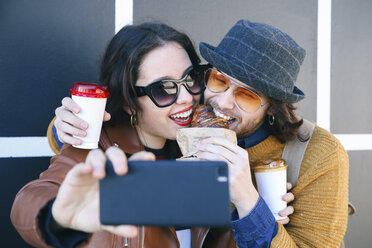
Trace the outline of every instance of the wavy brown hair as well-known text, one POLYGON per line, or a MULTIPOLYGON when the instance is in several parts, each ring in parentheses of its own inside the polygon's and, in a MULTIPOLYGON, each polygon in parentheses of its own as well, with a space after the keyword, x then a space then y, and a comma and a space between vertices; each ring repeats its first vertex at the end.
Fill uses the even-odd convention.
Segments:
MULTIPOLYGON (((276 100, 272 98, 269 98, 270 110, 273 113, 274 119, 273 125, 269 125, 269 128, 272 134, 277 137, 280 142, 284 143, 297 137, 302 141, 306 141, 310 136, 303 137, 299 135, 299 129, 303 122, 303 118, 299 118, 295 113, 296 108, 294 104, 287 103, 276 100)), ((267 118, 270 118, 269 114, 267 118)))
MULTIPOLYGON (((200 59, 195 50, 192 42, 187 35, 174 29, 167 25, 159 23, 144 23, 137 25, 128 25, 121 29, 112 39, 106 49, 101 65, 100 81, 103 85, 107 85, 110 93, 106 106, 106 110, 110 113, 112 118, 105 124, 112 125, 123 123, 130 125, 130 115, 123 109, 126 108, 133 112, 137 112, 141 110, 134 92, 134 87, 139 75, 139 68, 143 59, 149 52, 170 42, 176 42, 186 51, 194 67, 200 64, 200 59)), ((169 63, 173 63, 171 58, 169 58, 169 63)))

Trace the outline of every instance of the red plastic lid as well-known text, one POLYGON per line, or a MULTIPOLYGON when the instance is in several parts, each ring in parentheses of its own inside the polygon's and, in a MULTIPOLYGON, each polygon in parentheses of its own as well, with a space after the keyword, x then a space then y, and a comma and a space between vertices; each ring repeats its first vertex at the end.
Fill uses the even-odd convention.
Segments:
POLYGON ((71 95, 87 97, 100 98, 106 98, 109 96, 109 92, 107 90, 107 86, 101 86, 97 84, 93 83, 88 83, 76 82, 78 83, 73 83, 72 87, 70 90, 71 95))

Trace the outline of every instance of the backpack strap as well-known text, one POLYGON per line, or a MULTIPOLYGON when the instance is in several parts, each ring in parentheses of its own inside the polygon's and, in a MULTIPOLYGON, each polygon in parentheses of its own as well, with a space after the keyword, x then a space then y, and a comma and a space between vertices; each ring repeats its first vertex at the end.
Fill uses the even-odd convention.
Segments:
MULTIPOLYGON (((308 134, 308 138, 305 142, 300 141, 297 137, 290 141, 286 142, 283 152, 282 157, 286 162, 288 166, 287 173, 287 180, 291 183, 293 188, 295 186, 298 179, 301 166, 303 158, 309 142, 313 133, 314 127, 315 129, 315 124, 307 120, 303 119, 304 123, 300 126, 299 131, 299 135, 302 137, 306 137, 308 134)), ((348 216, 355 214, 355 208, 349 201, 348 206, 348 216)), ((341 248, 345 248, 344 240, 343 239, 339 247, 341 248)))
POLYGON ((287 175, 287 180, 291 183, 293 188, 295 186, 299 176, 300 169, 304 155, 313 132, 315 124, 307 120, 303 119, 303 123, 299 129, 299 133, 300 137, 310 137, 305 141, 300 141, 297 137, 294 139, 287 142, 284 148, 283 152, 282 157, 286 162, 288 166, 287 175))

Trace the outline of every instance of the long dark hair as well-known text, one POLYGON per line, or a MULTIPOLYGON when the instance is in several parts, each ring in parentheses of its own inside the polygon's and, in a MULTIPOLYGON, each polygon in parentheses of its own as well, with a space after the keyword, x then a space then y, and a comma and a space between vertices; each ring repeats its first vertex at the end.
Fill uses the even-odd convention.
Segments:
MULTIPOLYGON (((274 118, 274 122, 268 126, 272 134, 277 137, 280 142, 284 143, 297 137, 302 141, 306 140, 310 137, 301 137, 298 132, 300 127, 303 123, 303 119, 298 117, 295 113, 296 107, 292 104, 281 102, 276 100, 272 98, 269 98, 270 109, 273 114, 274 118)), ((270 115, 268 118, 272 118, 270 115)))
POLYGON ((135 84, 138 78, 138 70, 144 56, 154 49, 164 45, 169 42, 176 42, 184 48, 190 58, 193 65, 196 66, 200 63, 200 59, 197 54, 191 41, 187 35, 176 30, 164 24, 156 23, 145 23, 138 25, 128 25, 121 29, 111 40, 107 48, 101 64, 101 69, 100 80, 103 85, 107 85, 110 95, 107 101, 106 110, 112 115, 111 120, 106 124, 115 125, 119 123, 124 123, 129 124, 130 120, 130 116, 123 108, 124 106, 133 112, 137 113, 140 109, 138 102, 135 96, 134 89, 135 84))

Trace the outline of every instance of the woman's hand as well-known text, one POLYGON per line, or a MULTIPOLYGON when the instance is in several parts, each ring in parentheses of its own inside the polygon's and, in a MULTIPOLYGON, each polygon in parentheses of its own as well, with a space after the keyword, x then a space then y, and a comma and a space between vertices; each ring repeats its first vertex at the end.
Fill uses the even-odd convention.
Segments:
MULTIPOLYGON (((62 101, 62 106, 58 107, 55 111, 56 119, 54 125, 56 128, 58 137, 61 142, 74 145, 78 145, 82 144, 82 140, 74 137, 72 135, 81 137, 85 137, 87 135, 86 131, 88 128, 88 123, 84 121, 75 115, 79 113, 81 109, 70 97, 65 97, 62 101)), ((111 119, 110 114, 105 111, 103 121, 107 121, 111 119)))
POLYGON ((197 153, 197 157, 202 160, 217 161, 215 160, 224 161, 228 164, 229 172, 229 185, 230 199, 237 209, 240 218, 246 216, 254 207, 259 197, 258 193, 253 184, 251 177, 251 173, 248 154, 246 150, 232 143, 227 139, 220 137, 214 137, 203 140, 198 146, 199 152, 197 153))
MULTIPOLYGON (((105 177, 105 168, 106 158, 112 162, 116 174, 120 175, 124 175, 128 172, 127 159, 123 151, 118 148, 111 147, 104 153, 99 149, 90 151, 86 159, 85 163, 78 164, 68 172, 60 188, 52 208, 52 214, 54 219, 60 226, 91 233, 103 230, 108 231, 117 235, 128 237, 132 237, 137 235, 137 227, 129 225, 121 225, 117 226, 101 225, 99 217, 99 180, 105 177)), ((131 156, 130 160, 155 160, 154 154, 147 152, 139 152, 131 156)))
MULTIPOLYGON (((294 209, 293 206, 287 206, 285 209, 279 212, 279 216, 283 217, 287 217, 287 218, 280 220, 276 221, 284 225, 289 223, 290 220, 288 216, 294 213, 294 209)), ((294 196, 291 192, 287 192, 282 198, 282 200, 287 202, 287 204, 293 201, 294 200, 294 196)), ((292 187, 291 183, 287 182, 287 191, 291 190, 292 187)))

